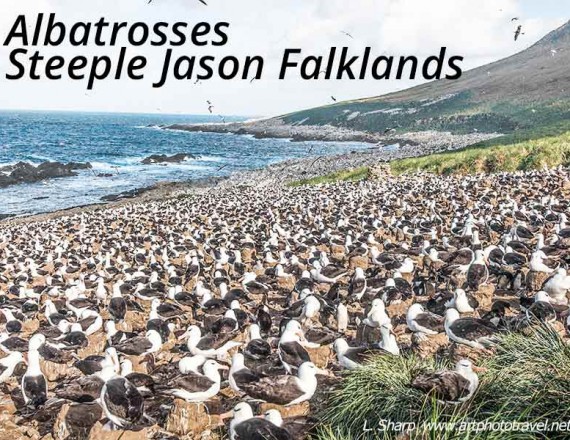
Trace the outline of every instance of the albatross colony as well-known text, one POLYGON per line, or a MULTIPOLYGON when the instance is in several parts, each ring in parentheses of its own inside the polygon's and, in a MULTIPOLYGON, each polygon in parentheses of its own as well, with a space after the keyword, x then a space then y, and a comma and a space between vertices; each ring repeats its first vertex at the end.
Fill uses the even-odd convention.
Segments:
POLYGON ((177 199, 126 204, 33 223, 0 225, 0 308, 2 313, 0 375, 4 431, 17 435, 87 438, 105 430, 136 438, 180 438, 283 439, 304 438, 315 422, 313 417, 342 370, 359 368, 371 355, 400 356, 415 352, 424 357, 447 352, 456 370, 422 372, 409 386, 435 395, 442 402, 460 403, 470 399, 478 386, 477 359, 491 350, 504 330, 518 331, 543 320, 566 332, 570 277, 566 272, 570 243, 568 170, 558 169, 522 173, 452 177, 422 175, 380 178, 310 187, 232 187, 177 199))

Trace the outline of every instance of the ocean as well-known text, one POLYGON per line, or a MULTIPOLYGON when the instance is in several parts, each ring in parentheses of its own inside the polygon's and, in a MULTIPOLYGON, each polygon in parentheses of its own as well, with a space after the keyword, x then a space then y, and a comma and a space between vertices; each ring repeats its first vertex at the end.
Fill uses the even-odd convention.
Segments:
MULTIPOLYGON (((0 214, 29 215, 96 203, 104 196, 144 187, 163 181, 185 181, 217 176, 225 176, 235 172, 263 167, 286 159, 306 157, 309 151, 311 156, 334 154, 370 147, 361 143, 293 142, 283 139, 255 139, 251 136, 166 130, 157 127, 177 123, 196 123, 219 122, 218 116, 89 113, 0 111, 0 167, 22 161, 37 164, 47 161, 72 162, 91 162, 93 170, 79 171, 76 177, 54 179, 32 184, 23 184, 0 188, 0 214), (140 161, 153 154, 171 154, 189 153, 198 157, 179 164, 159 165, 144 165, 140 161), (112 174, 112 177, 96 177, 101 173, 112 174)), ((227 117, 226 121, 241 121, 247 118, 227 117)))

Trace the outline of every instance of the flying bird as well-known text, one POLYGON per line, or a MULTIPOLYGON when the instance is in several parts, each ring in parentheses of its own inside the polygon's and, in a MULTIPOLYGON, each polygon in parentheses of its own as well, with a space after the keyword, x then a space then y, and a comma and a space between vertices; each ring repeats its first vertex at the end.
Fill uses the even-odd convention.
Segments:
POLYGON ((524 35, 524 33, 522 33, 522 25, 518 25, 517 29, 516 29, 514 37, 514 41, 517 41, 520 35, 524 35))
POLYGON ((341 33, 351 38, 352 39, 354 39, 354 37, 349 33, 345 31, 341 31, 341 33))
POLYGON ((511 20, 511 22, 516 21, 520 20, 519 19, 519 17, 513 17, 511 20))
POLYGON ((331 94, 331 99, 335 102, 337 102, 337 99, 333 96, 331 94))

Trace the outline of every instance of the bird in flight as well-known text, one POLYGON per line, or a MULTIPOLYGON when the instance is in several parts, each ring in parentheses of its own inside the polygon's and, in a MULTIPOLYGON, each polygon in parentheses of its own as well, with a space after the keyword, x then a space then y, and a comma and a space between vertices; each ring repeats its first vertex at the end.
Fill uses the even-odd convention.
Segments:
POLYGON ((347 36, 351 38, 352 39, 354 39, 354 37, 349 33, 345 31, 342 31, 340 32, 347 36))
POLYGON ((519 19, 519 17, 513 17, 511 20, 511 22, 516 21, 520 20, 519 19))
POLYGON ((333 96, 331 94, 331 99, 335 102, 337 102, 337 99, 333 96))
POLYGON ((518 25, 517 29, 516 29, 514 37, 514 41, 517 41, 520 35, 524 35, 524 33, 522 31, 522 25, 518 25))

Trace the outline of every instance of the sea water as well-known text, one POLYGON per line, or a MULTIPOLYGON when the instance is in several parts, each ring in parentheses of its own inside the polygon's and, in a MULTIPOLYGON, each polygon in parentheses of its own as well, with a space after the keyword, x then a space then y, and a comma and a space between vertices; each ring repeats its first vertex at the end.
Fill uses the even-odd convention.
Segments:
MULTIPOLYGON (((148 186, 163 181, 186 181, 218 176, 226 176, 235 172, 263 167, 287 159, 340 153, 370 147, 360 143, 293 142, 283 139, 256 139, 250 136, 227 134, 165 130, 158 127, 171 124, 220 122, 218 116, 47 112, 0 111, 0 167, 22 161, 37 164, 47 161, 72 162, 90 162, 94 169, 79 171, 76 177, 53 179, 31 184, 23 184, 0 188, 0 214, 24 215, 51 211, 101 202, 101 197, 148 186), (178 164, 159 165, 145 165, 141 163, 144 158, 154 154, 172 155, 178 153, 188 153, 197 157, 178 164), (97 177, 108 173, 112 177, 97 177)), ((226 122, 246 120, 239 117, 227 117, 226 122)))

